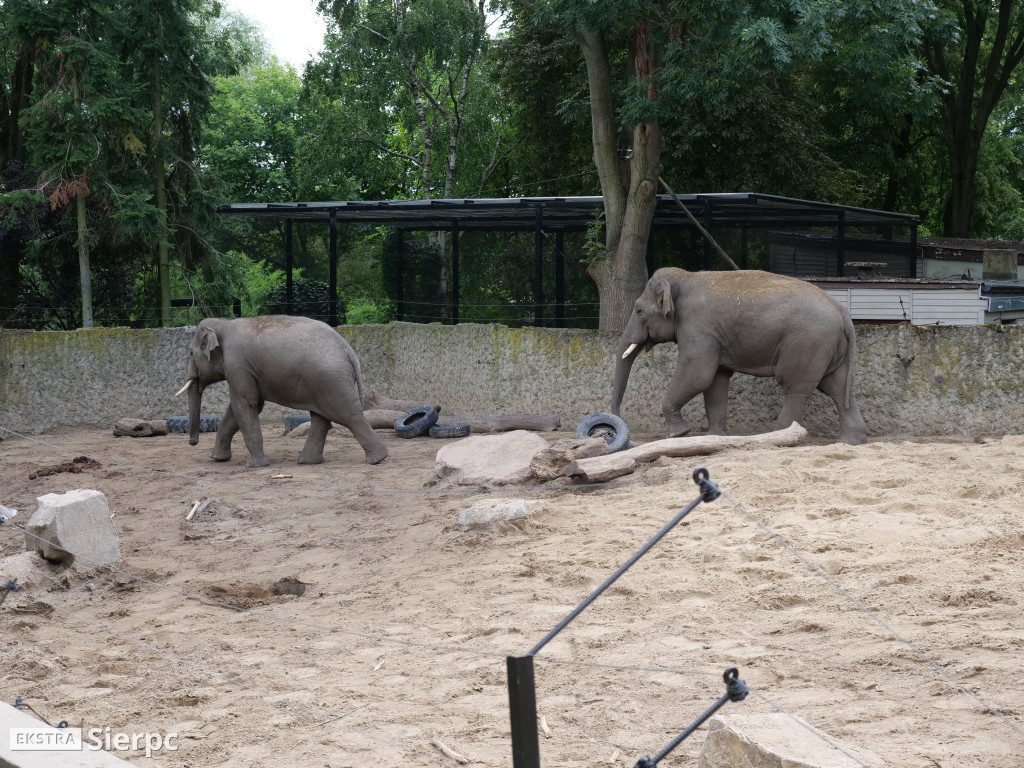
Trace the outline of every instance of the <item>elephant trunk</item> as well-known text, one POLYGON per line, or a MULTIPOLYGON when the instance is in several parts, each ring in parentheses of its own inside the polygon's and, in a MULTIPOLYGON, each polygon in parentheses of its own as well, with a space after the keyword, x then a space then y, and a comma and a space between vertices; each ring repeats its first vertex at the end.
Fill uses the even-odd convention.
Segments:
POLYGON ((620 415, 620 407, 633 363, 642 350, 637 344, 630 341, 625 333, 617 351, 613 384, 610 407, 610 412, 616 416, 620 415))
POLYGON ((195 380, 188 392, 189 402, 189 441, 190 445, 195 445, 198 443, 200 428, 200 416, 203 391, 205 387, 199 380, 195 380))

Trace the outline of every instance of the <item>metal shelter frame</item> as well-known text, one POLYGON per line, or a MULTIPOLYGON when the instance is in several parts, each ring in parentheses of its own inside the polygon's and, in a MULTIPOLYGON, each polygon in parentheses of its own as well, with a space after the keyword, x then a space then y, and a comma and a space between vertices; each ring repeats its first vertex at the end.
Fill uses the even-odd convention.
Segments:
MULTIPOLYGON (((292 230, 294 222, 321 222, 330 226, 330 324, 337 326, 337 226, 339 222, 397 227, 399 235, 398 272, 403 275, 403 231, 446 231, 452 233, 452 264, 451 319, 459 323, 459 231, 531 231, 535 232, 533 291, 535 326, 543 323, 543 236, 546 231, 555 234, 555 327, 565 327, 564 233, 584 231, 604 209, 602 196, 546 197, 268 203, 242 203, 219 206, 218 213, 285 220, 286 300, 291 306, 293 254, 292 230)), ((838 265, 837 276, 844 275, 846 229, 852 227, 909 228, 911 254, 917 251, 917 219, 911 215, 755 193, 718 193, 678 195, 658 194, 651 232, 664 229, 695 229, 690 216, 680 206, 680 202, 706 230, 741 229, 744 233, 740 265, 746 265, 746 231, 750 228, 787 227, 830 227, 837 232, 838 265)), ((405 313, 402 280, 398 281, 397 316, 400 321, 405 313)), ((709 242, 704 244, 705 269, 710 267, 712 252, 709 242)), ((910 258, 910 278, 916 277, 916 259, 910 258)), ((654 255, 648 242, 648 265, 654 255)))

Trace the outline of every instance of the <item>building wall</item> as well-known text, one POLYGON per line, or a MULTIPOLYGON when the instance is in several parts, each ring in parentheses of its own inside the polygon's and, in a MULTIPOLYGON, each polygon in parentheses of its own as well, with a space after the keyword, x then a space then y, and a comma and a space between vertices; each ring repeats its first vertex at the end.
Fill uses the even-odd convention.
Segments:
MULTIPOLYGON (((583 416, 608 409, 617 338, 616 333, 568 329, 514 329, 493 325, 396 324, 340 328, 360 356, 366 389, 391 397, 439 403, 449 415, 558 414, 565 430, 572 431, 583 416)), ((857 327, 859 371, 855 391, 871 435, 1024 434, 1024 326, 921 327, 905 324, 857 327)), ((185 381, 185 362, 191 328, 138 330, 100 328, 67 332, 0 331, 0 427, 34 435, 69 425, 110 429, 120 417, 154 419, 186 414, 186 401, 172 395, 185 381)), ((651 434, 662 431, 660 403, 674 366, 675 344, 662 344, 636 361, 621 411, 634 433, 651 434)), ((736 434, 772 430, 783 397, 775 381, 736 375, 731 383, 729 429, 736 434)), ((833 403, 817 392, 809 404, 805 424, 814 436, 835 437, 839 428, 833 403)), ((208 388, 203 413, 218 414, 227 406, 225 385, 208 388)), ((697 432, 707 428, 700 397, 683 410, 697 432)), ((265 422, 279 421, 287 410, 269 404, 263 415, 265 422)))

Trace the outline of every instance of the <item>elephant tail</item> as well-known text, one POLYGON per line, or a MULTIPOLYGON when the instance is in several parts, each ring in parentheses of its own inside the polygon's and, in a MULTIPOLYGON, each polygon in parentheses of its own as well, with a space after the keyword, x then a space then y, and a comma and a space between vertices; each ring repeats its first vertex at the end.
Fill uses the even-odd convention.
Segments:
POLYGON ((856 349, 856 338, 852 319, 848 312, 844 312, 844 329, 848 344, 847 353, 847 360, 848 366, 844 400, 845 404, 845 408, 849 409, 851 396, 853 391, 856 349))

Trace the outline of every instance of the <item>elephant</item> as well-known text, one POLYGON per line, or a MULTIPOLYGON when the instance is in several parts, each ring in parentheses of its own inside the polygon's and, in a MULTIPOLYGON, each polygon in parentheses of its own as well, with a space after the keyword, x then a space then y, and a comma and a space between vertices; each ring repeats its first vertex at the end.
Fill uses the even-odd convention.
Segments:
POLYGON ((362 380, 358 358, 349 343, 326 323, 301 316, 268 315, 243 318, 206 318, 199 323, 190 344, 187 371, 188 381, 176 395, 189 391, 190 445, 198 444, 202 393, 209 384, 226 380, 229 388, 229 405, 219 425, 211 458, 223 462, 231 458, 231 439, 240 430, 250 455, 246 467, 263 467, 270 463, 264 452, 259 415, 267 401, 310 412, 310 430, 298 460, 299 465, 323 463, 323 449, 332 421, 348 427, 364 450, 366 464, 376 464, 387 458, 387 448, 364 416, 362 380))
POLYGON ((696 394, 703 393, 710 435, 725 435, 729 379, 735 372, 776 379, 786 395, 775 429, 780 429, 802 419, 805 402, 816 388, 830 397, 838 408, 842 442, 854 445, 866 443, 866 426, 854 397, 855 333, 849 313, 827 293, 804 280, 756 270, 721 272, 690 272, 677 268, 661 268, 651 275, 621 336, 616 360, 610 410, 617 417, 633 363, 640 352, 660 343, 675 341, 679 350, 676 366, 661 406, 669 437, 685 436, 691 429, 679 412, 696 394))

